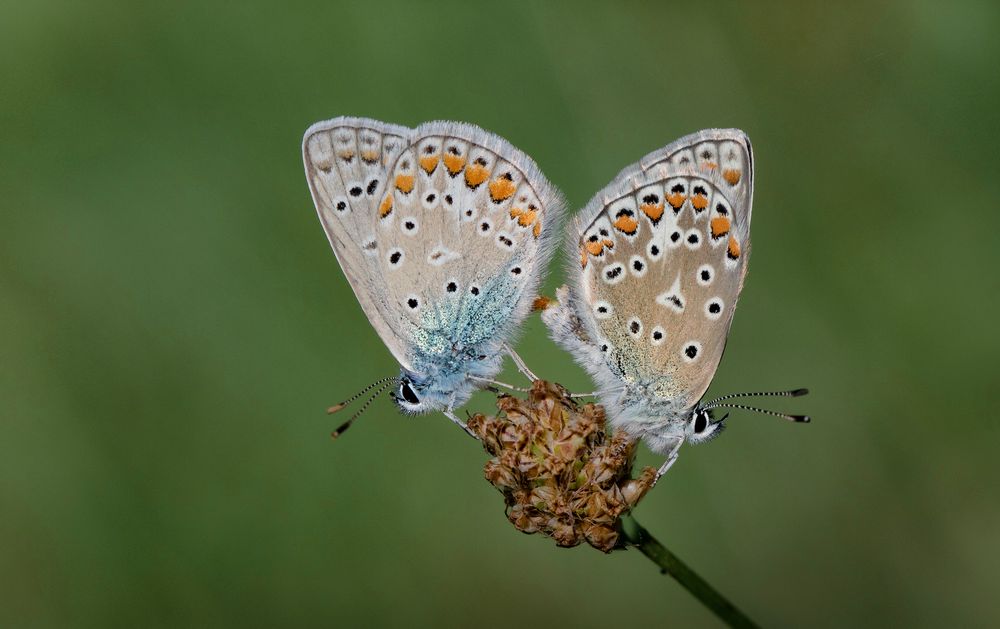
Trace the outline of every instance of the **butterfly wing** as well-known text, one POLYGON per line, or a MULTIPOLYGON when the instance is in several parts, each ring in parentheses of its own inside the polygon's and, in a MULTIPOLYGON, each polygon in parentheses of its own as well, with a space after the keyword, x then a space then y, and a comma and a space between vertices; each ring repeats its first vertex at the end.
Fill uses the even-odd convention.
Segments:
POLYGON ((384 186, 390 166, 409 144, 413 131, 405 127, 363 118, 341 117, 312 125, 305 133, 303 141, 303 156, 306 175, 318 215, 339 263, 367 317, 396 359, 406 367, 405 342, 391 325, 391 309, 381 296, 384 283, 379 258, 373 246, 377 221, 377 198, 384 186))
POLYGON ((576 279, 571 298, 575 314, 575 344, 586 343, 586 350, 624 385, 642 388, 659 398, 673 400, 677 409, 690 409, 698 402, 711 382, 723 352, 733 313, 744 280, 750 248, 749 232, 752 206, 753 171, 751 147, 747 136, 738 130, 708 130, 680 139, 623 170, 613 182, 594 197, 578 217, 571 234, 576 279))
POLYGON ((452 122, 431 122, 417 128, 411 143, 396 159, 390 170, 390 185, 379 198, 376 244, 388 301, 397 319, 391 324, 412 341, 413 360, 428 361, 462 352, 494 353, 527 313, 552 250, 563 206, 561 196, 526 155, 501 138, 472 125, 452 122))

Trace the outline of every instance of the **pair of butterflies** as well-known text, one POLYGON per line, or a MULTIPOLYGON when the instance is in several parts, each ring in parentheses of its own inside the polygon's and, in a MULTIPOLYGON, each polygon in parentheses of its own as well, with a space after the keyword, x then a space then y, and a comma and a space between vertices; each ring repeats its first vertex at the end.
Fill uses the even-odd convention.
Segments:
MULTIPOLYGON (((478 389, 493 384, 507 353, 527 376, 534 377, 507 343, 531 309, 540 280, 556 245, 565 204, 562 196, 529 157, 501 138, 468 123, 430 122, 413 129, 368 119, 343 117, 311 125, 302 141, 305 170, 315 206, 338 261, 368 319, 401 366, 400 376, 380 380, 334 410, 377 387, 369 402, 390 387, 395 403, 406 413, 441 411, 464 429, 466 425, 452 412, 478 389)), ((750 140, 738 129, 711 129, 687 136, 648 155, 624 170, 573 219, 569 245, 572 280, 541 313, 554 339, 592 374, 612 423, 668 457, 659 474, 670 468, 682 443, 704 441, 720 433, 725 418, 714 419, 714 408, 754 408, 724 403, 728 398, 767 395, 801 396, 806 390, 736 395, 700 403, 720 361, 747 267, 754 172, 750 140)), ((762 411, 798 422, 809 418, 762 411)), ((360 412, 334 433, 342 432, 360 412)))

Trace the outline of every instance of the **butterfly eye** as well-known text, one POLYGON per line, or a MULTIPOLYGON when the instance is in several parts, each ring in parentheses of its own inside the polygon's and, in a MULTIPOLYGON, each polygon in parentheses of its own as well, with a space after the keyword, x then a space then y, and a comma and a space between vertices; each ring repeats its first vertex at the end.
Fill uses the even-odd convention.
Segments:
POLYGON ((404 381, 400 387, 400 396, 406 401, 411 404, 415 405, 420 403, 420 400, 410 386, 409 383, 404 381))
POLYGON ((723 423, 726 417, 716 421, 713 417, 711 410, 704 408, 699 408, 689 420, 686 430, 688 440, 692 443, 703 443, 715 438, 720 434, 725 427, 723 423))
POLYGON ((700 434, 705 431, 708 425, 708 419, 704 413, 697 413, 694 423, 694 430, 695 434, 700 434))

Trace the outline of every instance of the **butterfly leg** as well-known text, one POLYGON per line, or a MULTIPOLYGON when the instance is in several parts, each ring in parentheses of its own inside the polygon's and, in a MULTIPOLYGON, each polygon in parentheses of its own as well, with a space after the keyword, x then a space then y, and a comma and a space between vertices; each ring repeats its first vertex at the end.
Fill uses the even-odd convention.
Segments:
POLYGON ((523 360, 508 344, 504 343, 503 348, 510 355, 518 370, 527 378, 532 382, 540 379, 527 367, 527 365, 523 360))
POLYGON ((460 427, 470 436, 477 440, 479 439, 477 435, 469 428, 466 422, 462 421, 459 417, 455 415, 451 409, 447 409, 443 411, 443 414, 460 427))
POLYGON ((678 438, 675 444, 669 453, 665 462, 660 467, 653 482, 654 487, 660 478, 670 469, 677 459, 680 447, 683 443, 683 439, 678 438))

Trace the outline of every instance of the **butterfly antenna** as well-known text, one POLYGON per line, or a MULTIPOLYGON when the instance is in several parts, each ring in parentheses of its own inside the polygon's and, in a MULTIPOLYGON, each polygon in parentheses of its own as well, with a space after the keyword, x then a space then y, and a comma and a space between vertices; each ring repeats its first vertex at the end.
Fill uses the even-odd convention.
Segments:
POLYGON ((359 398, 372 389, 384 383, 395 379, 397 377, 387 377, 378 380, 375 382, 365 387, 360 391, 348 399, 342 402, 332 406, 327 409, 327 414, 332 414, 341 410, 359 398))
MULTIPOLYGON (((331 438, 336 439, 340 436, 353 424, 355 420, 363 414, 375 399, 381 395, 392 385, 391 381, 380 388, 346 421, 337 428, 331 434, 331 438)), ((393 377, 379 381, 383 382, 395 380, 393 377)), ((370 390, 374 384, 365 389, 365 391, 370 390)), ((362 394, 360 392, 355 398, 362 394)))
POLYGON ((707 403, 706 406, 711 406, 717 403, 728 399, 754 397, 799 397, 808 394, 808 389, 804 388, 784 391, 760 392, 736 393, 722 396, 707 403))
POLYGON ((701 408, 704 410, 710 410, 714 408, 728 408, 745 410, 782 418, 793 422, 804 423, 808 423, 812 420, 809 416, 801 415, 792 415, 739 404, 716 404, 712 403, 701 408))

